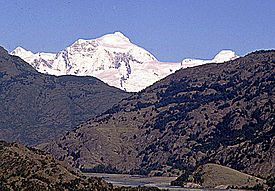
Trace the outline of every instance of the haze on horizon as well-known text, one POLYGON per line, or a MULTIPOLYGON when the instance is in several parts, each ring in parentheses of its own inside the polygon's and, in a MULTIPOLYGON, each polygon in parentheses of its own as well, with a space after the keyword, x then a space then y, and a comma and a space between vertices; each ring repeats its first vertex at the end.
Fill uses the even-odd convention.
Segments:
POLYGON ((91 1, 87 0, 79 1, 68 1, 62 0, 58 1, 50 0, 46 1, 26 0, 16 1, 2 0, 0 3, 1 9, 0 26, 0 44, 10 51, 19 46, 23 47, 34 52, 56 52, 70 45, 76 40, 80 38, 87 39, 93 39, 109 33, 120 31, 134 43, 144 48, 150 52, 161 61, 180 61, 184 58, 188 57, 195 58, 211 58, 218 52, 223 49, 230 49, 241 55, 259 49, 274 49, 275 40, 274 36, 275 32, 275 2, 271 0, 262 1, 256 0, 245 0, 237 1, 223 0, 225 1, 213 0, 206 1, 200 0, 195 1, 187 0, 151 0, 129 1, 117 0, 91 1))

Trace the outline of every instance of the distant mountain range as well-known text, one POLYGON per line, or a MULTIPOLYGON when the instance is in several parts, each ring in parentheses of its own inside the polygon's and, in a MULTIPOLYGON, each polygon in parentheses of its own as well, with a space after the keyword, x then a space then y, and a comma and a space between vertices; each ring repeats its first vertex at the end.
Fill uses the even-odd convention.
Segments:
POLYGON ((108 34, 96 39, 88 40, 79 39, 70 46, 57 53, 33 53, 20 47, 18 47, 10 53, 20 57, 32 66, 39 72, 58 76, 63 75, 93 76, 108 84, 129 92, 137 92, 151 85, 157 81, 182 68, 200 65, 207 63, 220 63, 238 58, 238 56, 233 52, 225 49, 215 56, 213 60, 208 60, 186 59, 179 63, 174 63, 160 62, 151 54, 142 48, 135 45, 126 37, 120 32, 116 32, 113 34, 108 34))
POLYGON ((258 51, 241 58, 221 64, 214 63, 180 70, 140 92, 126 98, 118 104, 100 116, 80 125, 77 129, 56 141, 39 147, 85 172, 119 172, 152 175, 171 175, 182 174, 188 176, 192 174, 198 166, 209 163, 214 163, 229 167, 250 174, 266 178, 275 175, 274 161, 275 155, 275 123, 274 96, 275 88, 275 51, 258 51))
POLYGON ((0 47, 0 139, 10 141, 17 141, 31 145, 44 142, 62 135, 67 131, 74 129, 78 124, 87 120, 103 112, 122 99, 129 96, 130 94, 114 87, 109 86, 103 82, 93 77, 87 77, 65 76, 58 77, 39 73, 28 64, 18 57, 9 55, 7 51, 0 47))

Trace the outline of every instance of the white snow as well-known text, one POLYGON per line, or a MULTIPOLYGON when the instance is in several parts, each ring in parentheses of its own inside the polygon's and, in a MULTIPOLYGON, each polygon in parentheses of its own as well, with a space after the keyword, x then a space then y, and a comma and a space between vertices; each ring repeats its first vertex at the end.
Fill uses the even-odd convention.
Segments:
POLYGON ((235 52, 234 52, 230 50, 221 50, 214 58, 210 60, 192 59, 189 58, 185 59, 181 62, 182 68, 198 66, 199 65, 210 63, 222 63, 228 61, 233 60, 239 57, 239 56, 236 55, 235 52))
POLYGON ((93 76, 103 81, 108 84, 130 92, 137 92, 151 85, 155 82, 163 78, 181 68, 191 67, 212 62, 218 63, 234 59, 238 57, 235 53, 229 50, 224 50, 215 56, 213 60, 207 60, 185 59, 180 63, 159 62, 152 54, 140 47, 131 43, 131 41, 120 32, 116 32, 113 34, 107 34, 99 38, 90 40, 79 39, 70 46, 55 54, 51 53, 35 53, 35 54, 20 47, 17 48, 10 53, 20 57, 34 67, 37 71, 58 76, 63 75, 93 76))
POLYGON ((221 51, 216 55, 212 61, 216 63, 220 63, 232 60, 237 58, 239 57, 235 54, 236 53, 230 50, 223 50, 221 51))

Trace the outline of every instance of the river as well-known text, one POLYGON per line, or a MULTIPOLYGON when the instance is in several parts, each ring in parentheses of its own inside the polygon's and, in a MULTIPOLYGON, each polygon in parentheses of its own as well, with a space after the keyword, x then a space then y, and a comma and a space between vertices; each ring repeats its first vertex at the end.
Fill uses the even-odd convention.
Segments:
POLYGON ((127 186, 134 187, 143 186, 152 187, 156 187, 160 189, 166 189, 174 191, 190 191, 190 190, 194 191, 198 191, 207 190, 205 189, 191 189, 183 188, 175 186, 171 186, 170 183, 171 181, 176 180, 177 177, 151 177, 136 175, 120 174, 116 174, 96 173, 86 173, 83 175, 87 176, 100 177, 102 178, 109 183, 111 183, 115 186, 127 186))

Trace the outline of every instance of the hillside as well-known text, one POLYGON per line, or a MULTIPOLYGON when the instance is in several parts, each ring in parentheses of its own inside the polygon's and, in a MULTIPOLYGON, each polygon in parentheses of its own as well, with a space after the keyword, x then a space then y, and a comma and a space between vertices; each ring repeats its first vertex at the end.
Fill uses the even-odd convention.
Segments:
POLYGON ((217 188, 224 189, 233 188, 252 189, 253 187, 253 190, 262 189, 267 186, 263 180, 259 178, 246 174, 230 168, 215 164, 208 163, 208 164, 203 165, 198 167, 190 176, 185 178, 184 176, 179 177, 177 180, 172 182, 173 185, 178 185, 183 187, 187 187, 190 182, 198 185, 204 188, 217 188))
POLYGON ((56 158, 64 160, 74 166, 86 171, 108 171, 164 175, 185 173, 189 174, 193 172, 197 166, 211 162, 230 167, 237 170, 258 176, 265 177, 275 174, 273 162, 275 150, 274 143, 274 95, 275 51, 258 51, 241 58, 221 64, 208 64, 197 67, 180 70, 140 92, 124 100, 101 116, 80 125, 75 131, 68 134, 57 141, 40 147, 53 154, 56 158))
POLYGON ((64 166, 64 164, 57 161, 53 159, 53 157, 46 155, 41 151, 25 147, 22 145, 15 143, 8 143, 0 140, 0 190, 38 190, 36 191, 45 190, 89 190, 91 189, 96 191, 106 190, 104 191, 112 190, 112 186, 108 184, 102 180, 98 178, 92 178, 86 179, 82 177, 77 173, 64 166))
POLYGON ((160 191, 156 188, 146 187, 135 188, 123 187, 116 187, 116 188, 99 178, 91 177, 87 178, 80 175, 78 172, 74 171, 62 162, 56 160, 52 157, 39 150, 28 148, 22 145, 15 143, 8 143, 0 140, 0 191, 13 191, 18 190, 23 191, 27 191, 31 190, 36 191, 85 191, 133 191, 137 190, 142 191, 160 191))
POLYGON ((6 50, 0 47, 0 135, 0 139, 10 141, 18 141, 22 143, 31 144, 41 143, 50 139, 56 137, 65 133, 65 131, 71 130, 80 123, 97 115, 110 108, 113 104, 118 103, 121 99, 131 95, 116 88, 112 87, 93 77, 82 77, 68 76, 56 77, 39 73, 28 64, 18 57, 9 55, 6 50))

